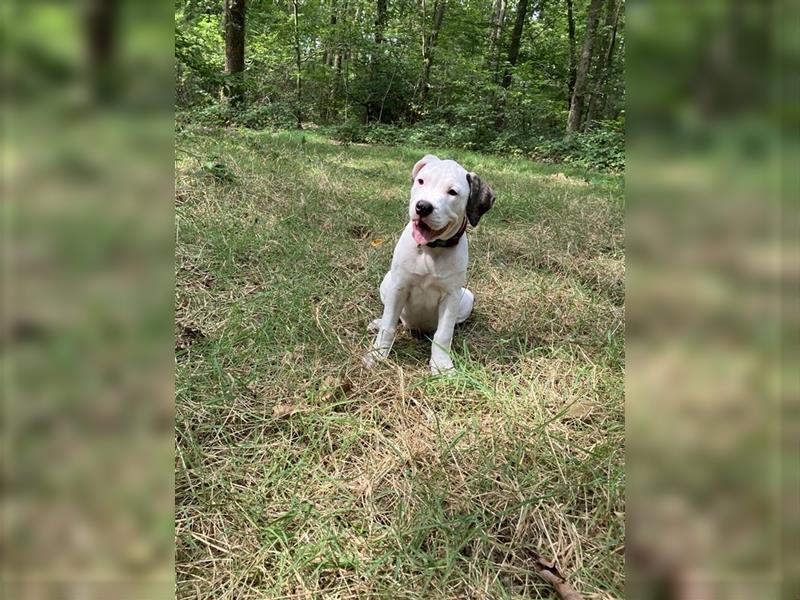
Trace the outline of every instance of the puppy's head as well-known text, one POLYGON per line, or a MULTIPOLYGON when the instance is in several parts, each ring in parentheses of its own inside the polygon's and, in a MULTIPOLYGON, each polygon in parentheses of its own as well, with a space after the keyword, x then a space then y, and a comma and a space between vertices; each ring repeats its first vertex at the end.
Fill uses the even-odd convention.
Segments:
POLYGON ((481 181, 475 173, 469 173, 454 160, 441 160, 433 155, 426 155, 415 164, 412 170, 412 182, 409 215, 412 222, 412 234, 417 244, 426 244, 439 239, 446 239, 456 234, 466 218, 472 226, 476 225, 484 213, 490 209, 494 202, 494 195, 490 187, 481 181))

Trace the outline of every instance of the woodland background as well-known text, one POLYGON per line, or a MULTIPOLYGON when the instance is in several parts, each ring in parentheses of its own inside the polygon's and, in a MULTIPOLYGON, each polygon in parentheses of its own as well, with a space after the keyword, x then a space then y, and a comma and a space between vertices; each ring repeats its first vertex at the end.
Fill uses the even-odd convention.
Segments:
POLYGON ((235 124, 257 129, 322 128, 324 134, 344 142, 435 145, 575 163, 594 169, 618 171, 624 167, 624 94, 625 0, 177 0, 176 5, 176 98, 178 123, 235 124))

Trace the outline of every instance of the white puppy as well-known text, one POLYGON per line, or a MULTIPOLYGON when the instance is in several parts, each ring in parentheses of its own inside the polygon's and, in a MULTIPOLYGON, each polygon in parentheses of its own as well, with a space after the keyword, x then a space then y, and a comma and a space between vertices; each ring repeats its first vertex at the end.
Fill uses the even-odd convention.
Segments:
POLYGON ((380 287, 380 294, 384 306, 383 317, 371 323, 371 329, 377 330, 375 341, 363 361, 370 368, 376 361, 387 358, 394 340, 398 319, 409 329, 427 332, 434 332, 430 364, 432 372, 436 374, 453 368, 450 351, 454 327, 468 318, 472 310, 474 295, 464 287, 468 261, 468 242, 465 233, 467 222, 474 227, 484 213, 492 207, 495 197, 490 187, 482 182, 475 173, 469 173, 455 161, 441 159, 428 154, 413 166, 409 221, 396 246, 391 266, 380 287))

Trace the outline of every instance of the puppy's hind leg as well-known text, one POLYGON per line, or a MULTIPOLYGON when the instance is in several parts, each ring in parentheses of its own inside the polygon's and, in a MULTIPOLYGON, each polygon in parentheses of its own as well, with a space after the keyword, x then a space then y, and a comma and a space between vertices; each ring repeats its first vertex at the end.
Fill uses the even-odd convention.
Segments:
POLYGON ((474 296, 472 292, 466 288, 462 288, 456 322, 458 324, 465 322, 471 314, 474 304, 474 296))

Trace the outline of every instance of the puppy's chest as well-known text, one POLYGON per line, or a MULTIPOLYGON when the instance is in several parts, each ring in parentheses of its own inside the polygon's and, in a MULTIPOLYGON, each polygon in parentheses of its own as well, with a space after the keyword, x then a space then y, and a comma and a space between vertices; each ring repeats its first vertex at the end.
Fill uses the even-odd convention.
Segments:
POLYGON ((415 252, 404 261, 404 268, 411 277, 414 285, 424 288, 445 289, 452 286, 455 279, 459 279, 461 269, 450 260, 445 259, 445 257, 435 257, 426 252, 415 252))

